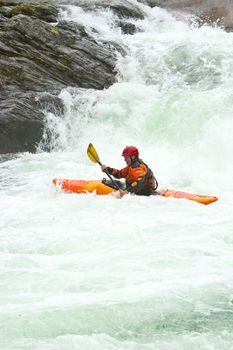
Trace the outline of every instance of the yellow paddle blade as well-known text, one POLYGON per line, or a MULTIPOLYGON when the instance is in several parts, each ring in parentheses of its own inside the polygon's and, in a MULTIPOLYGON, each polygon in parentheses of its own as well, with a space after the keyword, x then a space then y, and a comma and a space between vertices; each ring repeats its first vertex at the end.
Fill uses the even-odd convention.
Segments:
POLYGON ((100 160, 98 155, 97 152, 92 144, 93 143, 90 143, 87 149, 87 154, 90 160, 96 163, 99 163, 100 165, 100 160))

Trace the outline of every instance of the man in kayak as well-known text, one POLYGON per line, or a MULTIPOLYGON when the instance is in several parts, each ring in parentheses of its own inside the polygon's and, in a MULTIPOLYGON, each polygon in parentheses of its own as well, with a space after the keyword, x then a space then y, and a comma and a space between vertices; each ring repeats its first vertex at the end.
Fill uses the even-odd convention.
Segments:
POLYGON ((103 165, 101 167, 103 172, 106 172, 118 179, 122 178, 126 178, 126 190, 120 190, 120 197, 124 197, 123 196, 128 193, 132 193, 138 195, 149 196, 153 194, 156 194, 156 190, 158 186, 157 180, 154 176, 152 171, 139 157, 139 152, 137 148, 133 146, 128 146, 123 150, 122 155, 127 165, 126 167, 120 170, 103 165))

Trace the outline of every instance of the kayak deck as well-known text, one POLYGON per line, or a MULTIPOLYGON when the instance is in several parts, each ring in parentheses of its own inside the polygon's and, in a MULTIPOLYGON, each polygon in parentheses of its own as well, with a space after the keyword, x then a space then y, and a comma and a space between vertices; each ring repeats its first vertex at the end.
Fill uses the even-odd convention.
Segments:
MULTIPOLYGON (((95 193, 98 195, 107 195, 111 193, 116 192, 116 190, 106 185, 98 180, 78 180, 62 179, 56 178, 52 180, 53 184, 60 188, 64 191, 72 193, 79 193, 77 194, 86 193, 95 193)), ((174 190, 170 190, 166 189, 168 190, 161 191, 160 195, 164 197, 183 198, 207 205, 213 203, 219 199, 215 196, 203 195, 193 194, 181 191, 174 190)))

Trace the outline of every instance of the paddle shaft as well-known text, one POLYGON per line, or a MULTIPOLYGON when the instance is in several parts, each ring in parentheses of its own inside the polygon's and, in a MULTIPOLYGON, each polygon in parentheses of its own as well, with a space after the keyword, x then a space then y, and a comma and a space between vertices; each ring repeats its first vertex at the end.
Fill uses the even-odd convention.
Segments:
MULTIPOLYGON (((99 164, 102 168, 102 163, 100 161, 98 154, 96 150, 92 144, 93 143, 90 143, 87 150, 88 158, 89 156, 90 160, 94 162, 99 164)), ((114 180, 109 173, 106 170, 104 171, 116 188, 120 191, 121 191, 121 189, 118 184, 114 180)))

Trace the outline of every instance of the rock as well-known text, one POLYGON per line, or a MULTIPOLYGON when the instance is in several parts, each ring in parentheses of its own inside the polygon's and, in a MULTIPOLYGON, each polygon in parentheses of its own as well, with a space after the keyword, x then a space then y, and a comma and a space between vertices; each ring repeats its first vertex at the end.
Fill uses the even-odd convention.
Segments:
POLYGON ((7 99, 0 99, 1 112, 0 113, 0 129, 1 133, 0 142, 0 149, 2 154, 6 153, 10 153, 23 152, 35 152, 37 145, 40 141, 43 135, 44 114, 33 108, 30 99, 24 96, 20 97, 13 96, 7 99))
POLYGON ((87 11, 92 11, 96 9, 110 9, 120 18, 130 18, 143 19, 145 15, 135 1, 134 5, 132 2, 125 0, 59 0, 59 4, 64 4, 75 5, 81 7, 87 11))
POLYGON ((216 23, 221 26, 225 28, 228 31, 233 31, 233 2, 231 1, 214 1, 216 0, 209 1, 203 2, 202 6, 197 14, 204 22, 216 23))
POLYGON ((50 93, 45 93, 47 94, 43 94, 34 99, 33 102, 37 108, 43 112, 49 112, 54 114, 55 115, 60 116, 64 114, 65 107, 62 98, 61 100, 58 96, 49 94, 50 93))
POLYGON ((104 9, 102 10, 110 9, 118 18, 115 23, 117 27, 121 28, 123 34, 129 34, 131 35, 138 31, 136 25, 127 21, 131 18, 136 19, 144 19, 145 14, 140 7, 135 3, 125 0, 67 0, 60 0, 59 3, 64 5, 65 4, 74 5, 78 6, 82 8, 87 12, 94 12, 98 9, 104 9))
POLYGON ((123 34, 126 34, 131 35, 135 34, 138 30, 135 24, 125 21, 120 21, 117 23, 118 25, 121 29, 123 34))
POLYGON ((138 1, 147 5, 151 7, 155 7, 156 6, 171 9, 184 9, 197 6, 201 4, 203 0, 138 0, 138 1))
POLYGON ((143 19, 145 14, 142 11, 136 4, 132 4, 132 3, 126 0, 113 0, 109 1, 103 0, 104 1, 100 1, 98 6, 105 8, 109 8, 116 14, 121 18, 130 18, 143 19))
MULTIPOLYGON (((62 21, 55 25, 50 25, 50 20, 54 21, 57 11, 54 6, 44 1, 40 3, 30 1, 30 7, 26 7, 26 2, 5 2, 0 2, 0 95, 0 153, 20 152, 27 151, 32 152, 36 150, 36 146, 42 137, 44 121, 44 114, 40 111, 46 108, 51 111, 58 110, 50 103, 46 104, 45 97, 39 97, 39 102, 35 104, 36 96, 41 96, 41 93, 48 92, 52 95, 56 96, 62 88, 69 86, 97 89, 105 89, 115 82, 115 67, 117 46, 110 43, 96 42, 94 38, 87 34, 84 27, 71 22, 62 21)), ((53 97, 53 102, 58 106, 60 102, 53 97)), ((59 110, 62 111, 62 105, 59 110)))
POLYGON ((71 22, 60 22, 56 27, 40 20, 23 15, 19 15, 10 19, 8 23, 7 31, 2 34, 2 47, 8 59, 2 62, 1 73, 9 85, 16 85, 22 89, 28 91, 44 91, 57 90, 67 86, 77 86, 88 88, 102 89, 111 85, 115 80, 115 53, 95 42, 95 40, 87 35, 83 27, 77 25, 71 22))
POLYGON ((200 19, 200 23, 216 23, 222 27, 229 31, 233 30, 233 0, 137 0, 152 7, 156 6, 165 8, 170 10, 181 11, 195 15, 200 19))
POLYGON ((58 10, 55 6, 50 3, 46 1, 34 2, 35 3, 28 2, 27 4, 24 0, 24 2, 16 4, 15 6, 5 8, 5 14, 7 17, 11 17, 15 16, 19 14, 23 14, 29 16, 33 16, 41 19, 48 22, 56 22, 58 15, 58 10))

